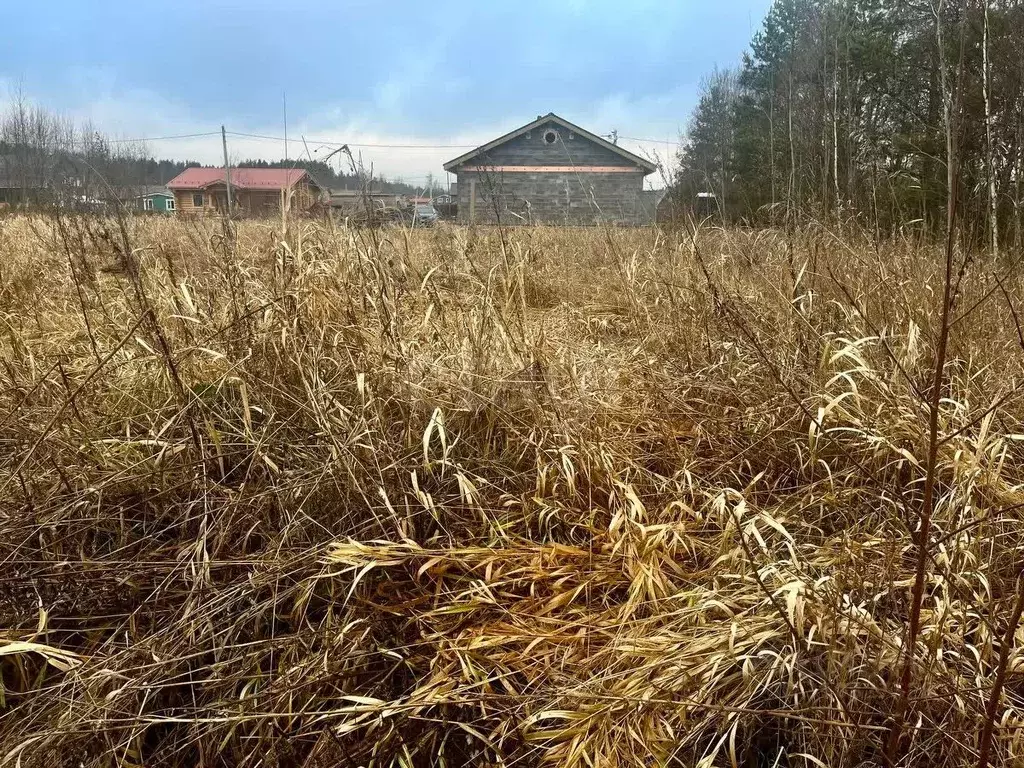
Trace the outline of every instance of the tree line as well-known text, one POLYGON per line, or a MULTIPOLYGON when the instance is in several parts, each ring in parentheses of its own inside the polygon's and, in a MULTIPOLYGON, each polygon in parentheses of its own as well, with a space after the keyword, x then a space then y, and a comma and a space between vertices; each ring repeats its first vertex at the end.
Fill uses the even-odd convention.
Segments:
MULTIPOLYGON (((53 205, 89 207, 103 202, 128 199, 147 187, 164 185, 188 167, 202 167, 197 160, 155 159, 145 142, 112 141, 90 122, 77 123, 65 116, 34 103, 19 92, 5 110, 0 111, 0 203, 11 205, 53 205)), ((363 188, 364 180, 357 172, 347 173, 321 161, 304 159, 271 161, 249 159, 234 167, 302 168, 309 171, 321 186, 328 188, 342 187, 363 188)), ((372 181, 373 190, 413 195, 415 188, 402 182, 375 177, 372 181)))
POLYGON ((955 181, 964 216, 975 237, 997 248, 1002 244, 1021 246, 1024 162, 1024 0, 775 0, 739 67, 713 73, 704 84, 681 149, 673 192, 683 205, 701 193, 714 195, 716 213, 724 220, 774 224, 810 217, 837 223, 856 221, 886 234, 911 225, 937 231, 943 226, 947 190, 947 136, 953 143, 960 170, 955 181))
MULTIPOLYGON (((298 168, 307 170, 323 187, 343 189, 362 189, 368 171, 358 172, 346 172, 323 160, 295 159, 271 161, 248 159, 237 164, 237 167, 248 168, 298 168)), ((374 175, 371 181, 372 190, 380 192, 411 195, 418 194, 418 188, 399 179, 390 180, 382 176, 374 175)), ((343 159, 339 159, 338 166, 342 165, 343 159)))
POLYGON ((69 118, 32 103, 19 93, 8 108, 0 113, 0 201, 9 204, 40 204, 87 205, 116 196, 128 185, 154 183, 163 173, 172 173, 178 164, 152 160, 143 145, 136 143, 112 143, 90 122, 77 124, 69 118))

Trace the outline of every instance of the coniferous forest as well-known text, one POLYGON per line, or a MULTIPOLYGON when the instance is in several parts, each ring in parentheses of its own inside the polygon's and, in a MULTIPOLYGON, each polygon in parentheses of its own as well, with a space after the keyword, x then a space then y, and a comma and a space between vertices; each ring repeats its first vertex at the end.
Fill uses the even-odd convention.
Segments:
POLYGON ((770 223, 812 218, 838 222, 856 221, 884 235, 908 226, 942 229, 951 181, 965 222, 978 242, 1019 246, 1022 239, 1022 178, 1024 167, 1024 4, 1018 0, 963 2, 888 0, 776 0, 741 63, 733 69, 717 70, 707 78, 680 154, 676 191, 684 200, 702 191, 715 194, 718 214, 731 222, 770 223))

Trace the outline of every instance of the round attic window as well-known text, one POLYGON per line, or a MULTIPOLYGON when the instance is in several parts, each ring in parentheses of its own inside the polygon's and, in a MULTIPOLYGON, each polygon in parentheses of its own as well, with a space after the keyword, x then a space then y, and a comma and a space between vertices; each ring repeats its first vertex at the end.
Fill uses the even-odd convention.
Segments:
POLYGON ((549 130, 544 133, 543 139, 545 143, 550 145, 555 143, 558 137, 556 132, 553 130, 549 130))

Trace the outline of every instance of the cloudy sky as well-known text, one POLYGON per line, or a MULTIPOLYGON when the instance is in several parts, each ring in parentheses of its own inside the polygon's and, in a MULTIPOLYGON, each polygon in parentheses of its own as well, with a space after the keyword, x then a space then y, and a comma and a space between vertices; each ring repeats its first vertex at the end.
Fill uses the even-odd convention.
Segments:
MULTIPOLYGON (((736 64, 767 9, 770 0, 473 0, 343 0, 175 0, 151 2, 117 0, 11 2, 3 11, 5 33, 0 52, 0 103, 18 88, 35 101, 79 119, 91 119, 102 130, 119 138, 158 137, 227 130, 271 137, 283 136, 283 94, 287 96, 289 152, 323 157, 332 149, 321 142, 346 142, 379 172, 420 184, 429 171, 442 176, 442 162, 552 110, 600 135, 617 129, 624 147, 650 155, 672 152, 694 103, 701 79, 715 67, 736 64)), ((147 141, 154 156, 221 162, 219 136, 147 141)), ((282 140, 231 136, 231 161, 252 157, 278 159, 285 153, 282 140)))

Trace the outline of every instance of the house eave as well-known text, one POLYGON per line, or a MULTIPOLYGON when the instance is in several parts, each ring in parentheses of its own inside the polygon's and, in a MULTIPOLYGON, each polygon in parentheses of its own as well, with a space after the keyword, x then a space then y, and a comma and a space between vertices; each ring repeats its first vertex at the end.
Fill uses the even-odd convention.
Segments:
POLYGON ((444 171, 457 173, 460 167, 470 160, 495 148, 548 122, 555 122, 565 129, 573 132, 611 151, 628 160, 640 169, 645 176, 656 171, 658 167, 653 163, 621 147, 566 120, 551 112, 523 126, 449 161, 443 165, 444 171))
MULTIPOLYGON (((232 187, 242 191, 257 192, 255 191, 279 192, 285 189, 291 189, 297 186, 301 182, 305 181, 320 191, 324 189, 306 169, 294 169, 301 172, 288 184, 251 184, 232 181, 232 187)), ((204 182, 175 183, 174 179, 166 185, 169 190, 174 191, 199 192, 208 190, 219 185, 226 186, 225 178, 221 177, 204 182)), ((244 168, 235 168, 231 171, 244 171, 250 169, 244 168)))

